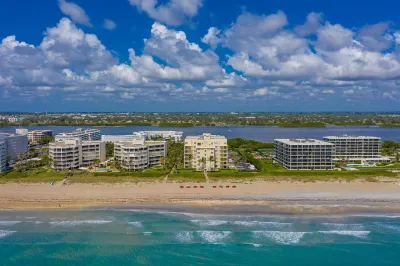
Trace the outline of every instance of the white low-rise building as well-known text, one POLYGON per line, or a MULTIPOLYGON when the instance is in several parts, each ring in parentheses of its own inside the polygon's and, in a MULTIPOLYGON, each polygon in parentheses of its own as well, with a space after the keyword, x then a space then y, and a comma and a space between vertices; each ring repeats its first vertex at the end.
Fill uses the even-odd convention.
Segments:
POLYGON ((5 139, 0 136, 0 172, 4 171, 6 170, 7 162, 7 155, 6 144, 5 139))
POLYGON ((153 138, 161 137, 162 138, 166 140, 170 139, 175 141, 176 142, 180 142, 182 141, 183 133, 182 131, 141 131, 137 132, 133 132, 133 134, 134 136, 143 137, 148 140, 150 140, 153 138))
POLYGON ((152 166, 161 164, 161 158, 166 156, 167 152, 167 141, 147 141, 143 138, 137 137, 133 141, 125 142, 114 142, 114 157, 115 161, 119 163, 122 168, 129 171, 139 171, 148 168, 152 166))
POLYGON ((313 139, 275 139, 274 156, 275 154, 274 160, 287 169, 292 170, 326 170, 333 169, 334 167, 333 159, 334 145, 331 143, 313 139))
POLYGON ((56 135, 55 136, 55 141, 61 141, 69 139, 79 138, 83 141, 97 141, 101 140, 101 134, 100 130, 96 129, 87 129, 79 128, 72 132, 60 133, 56 135))
POLYGON ((39 144, 48 137, 52 137, 52 130, 35 130, 31 131, 28 131, 28 142, 34 145, 39 144))
POLYGON ((134 136, 135 135, 102 135, 101 138, 102 141, 110 143, 121 142, 131 142, 138 137, 134 136))
POLYGON ((52 161, 52 168, 57 170, 70 169, 76 169, 80 167, 85 167, 93 165, 96 159, 100 160, 100 162, 106 161, 106 155, 105 142, 99 141, 82 141, 78 138, 73 139, 67 139, 63 141, 59 141, 53 142, 49 144, 49 154, 52 161))

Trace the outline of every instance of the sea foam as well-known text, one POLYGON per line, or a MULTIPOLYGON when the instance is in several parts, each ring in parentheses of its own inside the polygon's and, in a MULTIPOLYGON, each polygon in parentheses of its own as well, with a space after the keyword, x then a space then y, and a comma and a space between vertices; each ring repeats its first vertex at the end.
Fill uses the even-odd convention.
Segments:
POLYGON ((334 234, 341 235, 352 236, 360 238, 364 238, 368 236, 370 232, 371 231, 354 231, 338 230, 335 230, 331 231, 318 231, 318 233, 327 234, 334 234))
POLYGON ((52 225, 59 226, 71 226, 87 224, 107 224, 112 222, 113 221, 105 220, 75 220, 73 221, 54 221, 48 222, 52 225))
POLYGON ((293 232, 273 231, 253 231, 254 237, 256 238, 265 237, 277 243, 286 245, 295 244, 299 243, 302 238, 306 233, 307 232, 293 232))
POLYGON ((209 243, 217 244, 220 243, 228 237, 231 233, 230 231, 198 231, 199 234, 202 239, 209 243))
POLYGON ((16 233, 16 231, 12 231, 0 230, 0 238, 4 238, 15 233, 16 233))
POLYGON ((0 226, 9 226, 21 223, 23 221, 0 221, 0 226))
POLYGON ((216 226, 223 225, 228 223, 228 221, 216 220, 189 220, 193 223, 201 226, 216 226))
POLYGON ((178 232, 176 235, 176 238, 181 242, 190 242, 193 238, 193 232, 183 231, 182 232, 178 232))
POLYGON ((137 222, 128 222, 128 224, 134 226, 138 228, 142 228, 143 226, 141 222, 135 221, 137 222))

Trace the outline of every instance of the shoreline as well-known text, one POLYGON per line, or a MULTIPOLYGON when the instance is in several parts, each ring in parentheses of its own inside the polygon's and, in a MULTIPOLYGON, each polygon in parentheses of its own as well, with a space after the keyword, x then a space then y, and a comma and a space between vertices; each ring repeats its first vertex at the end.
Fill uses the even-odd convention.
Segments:
POLYGON ((384 183, 352 182, 349 183, 331 182, 302 183, 298 182, 279 182, 257 181, 245 184, 225 181, 212 183, 185 183, 182 189, 182 183, 169 183, 159 182, 134 184, 130 183, 108 184, 110 183, 90 184, 85 183, 79 184, 75 183, 65 186, 58 183, 53 186, 42 183, 8 183, 0 185, 0 210, 26 210, 103 208, 112 207, 117 208, 144 207, 150 204, 170 206, 190 206, 194 208, 216 209, 231 208, 236 210, 254 208, 266 211, 282 213, 324 214, 354 212, 400 212, 400 182, 384 183), (236 185, 236 188, 231 188, 232 184, 236 185))

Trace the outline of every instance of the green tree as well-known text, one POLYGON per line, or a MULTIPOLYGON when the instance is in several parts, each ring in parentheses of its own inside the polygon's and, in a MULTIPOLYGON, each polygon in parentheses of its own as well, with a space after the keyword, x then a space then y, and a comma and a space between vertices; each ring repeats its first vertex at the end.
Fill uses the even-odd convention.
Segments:
POLYGON ((108 142, 106 144, 106 157, 109 158, 113 157, 114 155, 114 143, 108 142))

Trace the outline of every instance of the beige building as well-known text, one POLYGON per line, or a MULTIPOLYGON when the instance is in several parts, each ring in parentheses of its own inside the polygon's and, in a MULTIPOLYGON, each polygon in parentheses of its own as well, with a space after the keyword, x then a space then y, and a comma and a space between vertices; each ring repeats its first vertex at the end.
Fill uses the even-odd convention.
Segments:
POLYGON ((119 163, 122 168, 129 171, 139 171, 148 168, 152 166, 161 164, 161 158, 166 156, 167 150, 167 141, 147 141, 143 138, 137 136, 134 140, 126 142, 114 142, 114 155, 115 161, 119 163))
POLYGON ((74 139, 70 139, 62 141, 55 142, 49 143, 49 153, 50 157, 53 161, 52 168, 57 170, 70 169, 75 169, 81 167, 87 167, 93 165, 96 159, 99 159, 101 163, 106 160, 106 153, 105 142, 99 141, 82 141, 78 138, 74 139))
POLYGON ((189 136, 185 138, 185 146, 184 150, 185 168, 188 169, 194 169, 198 171, 214 171, 222 169, 227 169, 228 167, 227 161, 228 153, 227 139, 223 136, 216 135, 212 135, 208 133, 204 133, 203 135, 199 136, 189 136))
POLYGON ((52 135, 52 131, 50 130, 36 130, 32 131, 28 131, 28 140, 30 144, 38 144, 42 142, 45 138, 49 136, 51 137, 52 135))

